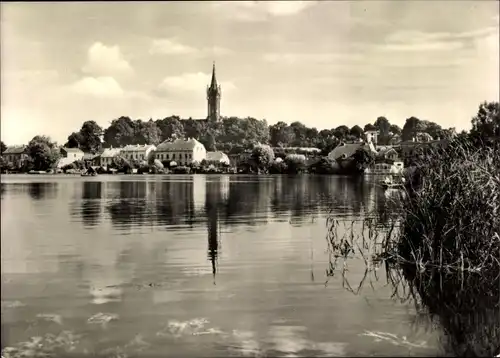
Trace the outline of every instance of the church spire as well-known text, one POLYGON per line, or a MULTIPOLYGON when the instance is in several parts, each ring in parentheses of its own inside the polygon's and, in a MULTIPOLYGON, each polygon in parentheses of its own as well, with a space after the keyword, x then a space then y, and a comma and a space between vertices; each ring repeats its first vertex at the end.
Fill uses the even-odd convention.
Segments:
POLYGON ((213 63, 213 67, 211 83, 211 88, 217 89, 215 88, 217 88, 216 71, 215 64, 215 60, 213 63))

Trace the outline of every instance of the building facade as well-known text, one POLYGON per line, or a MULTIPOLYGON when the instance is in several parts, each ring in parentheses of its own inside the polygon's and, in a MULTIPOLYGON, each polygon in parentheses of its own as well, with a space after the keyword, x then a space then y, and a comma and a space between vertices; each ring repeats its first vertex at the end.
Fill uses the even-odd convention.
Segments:
POLYGON ((63 158, 65 158, 69 160, 73 160, 71 162, 77 161, 78 160, 82 160, 84 156, 84 152, 81 149, 77 148, 72 148, 63 147, 60 151, 63 158))
POLYGON ((9 146, 2 154, 3 157, 5 161, 11 165, 16 168, 19 168, 23 166, 28 157, 27 150, 27 146, 23 145, 19 146, 9 146))
POLYGON ((188 140, 181 139, 177 139, 173 141, 165 141, 156 148, 155 158, 163 162, 166 161, 170 162, 174 161, 178 165, 188 165, 194 162, 200 163, 203 160, 207 158, 207 153, 203 144, 193 138, 186 139, 188 140))
POLYGON ((113 163, 114 158, 115 158, 120 155, 122 149, 118 148, 106 148, 100 156, 95 159, 95 164, 96 164, 102 167, 106 167, 111 164, 113 163))
POLYGON ((146 162, 157 147, 153 145, 149 145, 145 144, 146 145, 128 145, 122 148, 120 155, 124 158, 130 161, 133 160, 146 160, 146 162))
POLYGON ((209 87, 207 87, 207 117, 207 121, 212 122, 216 122, 220 121, 220 109, 221 91, 221 87, 217 83, 216 76, 215 61, 213 65, 213 70, 212 74, 211 83, 209 87))

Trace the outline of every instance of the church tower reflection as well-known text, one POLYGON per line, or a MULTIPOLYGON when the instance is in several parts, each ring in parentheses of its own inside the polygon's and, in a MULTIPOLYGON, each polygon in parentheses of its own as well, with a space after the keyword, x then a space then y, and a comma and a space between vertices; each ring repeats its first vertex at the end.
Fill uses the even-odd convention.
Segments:
POLYGON ((221 199, 221 183, 216 179, 213 181, 206 181, 206 190, 205 211, 207 219, 208 233, 208 251, 207 255, 212 265, 212 271, 214 279, 214 285, 215 283, 215 276, 217 272, 217 260, 220 250, 219 231, 220 233, 219 214, 219 203, 221 199))

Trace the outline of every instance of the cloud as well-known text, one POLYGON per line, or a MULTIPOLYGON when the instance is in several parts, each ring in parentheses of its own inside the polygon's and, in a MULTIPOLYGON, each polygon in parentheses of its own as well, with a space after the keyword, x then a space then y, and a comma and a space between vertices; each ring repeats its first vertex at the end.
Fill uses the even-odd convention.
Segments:
POLYGON ((109 98, 112 97, 120 97, 124 95, 124 91, 118 82, 112 77, 84 77, 70 86, 72 90, 79 94, 89 95, 109 98))
POLYGON ((133 71, 131 66, 124 58, 119 47, 120 46, 106 46, 100 42, 96 42, 89 48, 88 53, 87 64, 83 67, 83 72, 98 76, 105 76, 127 74, 131 74, 133 71))
POLYGON ((197 53, 198 51, 196 48, 185 45, 170 39, 154 39, 151 46, 150 50, 150 54, 177 54, 175 55, 190 54, 197 53))
POLYGON ((339 64, 339 61, 359 61, 364 58, 360 55, 356 54, 342 53, 268 53, 263 55, 263 60, 267 62, 281 64, 303 64, 308 65, 312 63, 317 64, 339 64))
POLYGON ((456 33, 448 32, 432 32, 410 31, 397 31, 387 36, 385 40, 385 44, 377 46, 378 49, 384 51, 416 52, 437 51, 453 51, 465 48, 468 43, 492 36, 494 34, 498 34, 498 28, 492 27, 484 27, 476 30, 456 33))
MULTIPOLYGON (((175 93, 178 92, 197 92, 204 91, 207 85, 209 85, 211 79, 211 75, 201 72, 195 73, 187 73, 177 76, 171 76, 164 78, 158 87, 159 92, 175 93)), ((231 82, 222 82, 220 84, 223 92, 232 91, 237 87, 231 82)))
POLYGON ((181 43, 174 39, 163 38, 161 39, 154 39, 152 40, 149 52, 151 54, 176 55, 183 55, 206 56, 218 55, 219 56, 228 55, 232 53, 232 51, 226 48, 217 46, 211 46, 199 48, 200 49, 181 43))
POLYGON ((217 10, 227 10, 226 15, 232 18, 244 21, 262 21, 267 19, 270 17, 283 17, 295 15, 311 7, 316 4, 316 1, 296 1, 231 1, 216 3, 212 6, 217 10))

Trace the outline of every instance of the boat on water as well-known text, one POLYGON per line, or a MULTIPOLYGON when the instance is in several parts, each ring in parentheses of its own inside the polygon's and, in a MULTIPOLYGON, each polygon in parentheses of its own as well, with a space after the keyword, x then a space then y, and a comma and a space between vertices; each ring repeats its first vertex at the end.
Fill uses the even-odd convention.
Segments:
POLYGON ((382 180, 381 184, 382 188, 386 190, 391 189, 403 189, 405 181, 403 177, 398 177, 395 180, 393 176, 387 176, 382 180))

